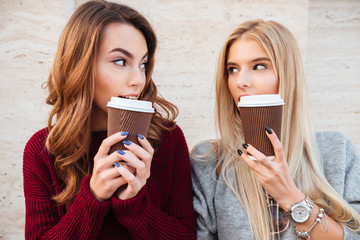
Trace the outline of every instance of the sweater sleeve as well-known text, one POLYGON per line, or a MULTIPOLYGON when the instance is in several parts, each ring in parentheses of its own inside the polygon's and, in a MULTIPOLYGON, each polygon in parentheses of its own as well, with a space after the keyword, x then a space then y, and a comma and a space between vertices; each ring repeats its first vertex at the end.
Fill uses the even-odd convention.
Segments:
POLYGON ((194 208, 196 216, 197 228, 197 239, 202 240, 206 240, 217 239, 217 230, 216 213, 215 208, 214 201, 216 186, 216 178, 215 174, 216 164, 216 159, 207 159, 214 156, 208 156, 206 155, 211 147, 211 143, 204 143, 196 146, 192 152, 191 163, 192 178, 193 188, 193 198, 194 208))
MULTIPOLYGON (((166 139, 166 141, 172 142, 171 146, 165 145, 169 147, 174 147, 174 156, 171 179, 165 180, 171 182, 170 192, 165 211, 160 210, 150 199, 148 183, 146 184, 134 198, 126 200, 120 200, 114 195, 112 199, 112 206, 116 217, 120 223, 127 228, 133 239, 195 239, 195 219, 192 201, 192 194, 191 175, 189 155, 187 145, 183 134, 180 128, 176 128, 171 134, 171 139, 166 139)), ((158 187, 164 187, 160 185, 158 187)))
MULTIPOLYGON (((356 186, 360 183, 360 158, 356 149, 349 139, 343 133, 328 131, 330 132, 317 132, 317 142, 322 158, 325 176, 334 189, 360 214, 360 188, 356 186)), ((344 240, 359 239, 360 237, 360 232, 354 232, 343 225, 344 233, 344 240)))
MULTIPOLYGON (((344 183, 344 199, 360 214, 360 189, 358 185, 360 181, 360 160, 359 153, 349 139, 347 137, 345 138, 346 154, 345 180, 344 183)), ((348 229, 344 227, 344 240, 356 239, 360 239, 360 232, 355 232, 348 229)))
POLYGON ((58 184, 58 179, 54 181, 54 173, 51 158, 44 147, 45 135, 43 132, 39 132, 30 139, 25 148, 23 158, 23 165, 24 189, 26 213, 25 226, 25 239, 95 239, 100 232, 101 224, 106 214, 111 209, 110 201, 101 203, 94 198, 91 193, 89 187, 90 176, 85 177, 82 181, 80 191, 71 204, 66 213, 62 213, 59 207, 55 201, 51 199, 55 193, 55 189, 54 185, 58 184))

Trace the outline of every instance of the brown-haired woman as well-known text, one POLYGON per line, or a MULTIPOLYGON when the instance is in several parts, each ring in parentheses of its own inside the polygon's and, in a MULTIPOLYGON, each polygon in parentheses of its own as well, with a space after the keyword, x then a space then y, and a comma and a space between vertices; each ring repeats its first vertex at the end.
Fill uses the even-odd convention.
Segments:
POLYGON ((192 192, 188 151, 184 135, 174 121, 177 115, 176 107, 157 95, 157 89, 152 79, 152 75, 156 45, 156 36, 146 19, 136 11, 124 5, 102 1, 89 1, 80 6, 71 17, 62 34, 48 82, 49 92, 47 103, 53 106, 48 122, 48 126, 34 134, 25 147, 23 167, 26 208, 26 218, 25 235, 27 239, 195 239, 195 220, 192 202, 192 192), (107 109, 106 104, 113 96, 152 101, 155 109, 147 139, 139 134, 139 145, 125 140, 129 132, 120 132, 107 137, 107 109), (127 150, 121 150, 108 154, 110 146, 121 141, 122 140, 127 150), (118 164, 119 161, 125 161, 135 168, 118 164), (165 118, 159 111, 165 112, 165 118))

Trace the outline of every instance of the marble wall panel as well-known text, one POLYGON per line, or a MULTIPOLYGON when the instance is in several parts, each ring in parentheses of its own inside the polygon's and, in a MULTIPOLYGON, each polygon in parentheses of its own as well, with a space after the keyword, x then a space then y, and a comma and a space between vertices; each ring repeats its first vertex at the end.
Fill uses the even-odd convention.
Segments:
POLYGON ((38 130, 46 125, 46 119, 49 109, 45 104, 46 91, 40 87, 47 79, 56 48, 60 33, 66 21, 65 16, 65 1, 50 1, 38 0, 28 1, 0 1, 0 132, 0 239, 24 239, 24 201, 22 181, 22 154, 26 141, 38 130))
POLYGON ((315 0, 311 0, 309 6, 309 17, 307 47, 306 72, 310 94, 312 115, 315 128, 319 130, 331 130, 343 132, 349 136, 358 149, 360 149, 360 77, 360 1, 352 0, 335 1, 315 0))

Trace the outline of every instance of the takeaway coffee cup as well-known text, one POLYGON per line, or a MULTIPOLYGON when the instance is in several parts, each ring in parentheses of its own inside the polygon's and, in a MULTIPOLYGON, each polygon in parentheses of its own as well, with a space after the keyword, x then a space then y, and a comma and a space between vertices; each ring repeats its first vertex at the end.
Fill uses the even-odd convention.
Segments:
POLYGON ((241 97, 238 107, 240 112, 240 116, 242 123, 243 132, 245 139, 246 143, 250 144, 265 155, 269 157, 275 155, 273 147, 265 132, 265 126, 269 126, 275 132, 279 139, 281 139, 281 135, 282 113, 284 102, 279 94, 268 94, 266 95, 252 95, 241 97))
MULTIPOLYGON (((128 130, 129 134, 126 139, 127 140, 138 144, 138 132, 145 137, 147 137, 148 132, 153 114, 155 112, 152 106, 152 102, 148 101, 125 99, 127 98, 112 97, 107 105, 108 109, 108 126, 107 135, 109 136, 115 133, 128 130)), ((126 149, 121 141, 110 148, 109 154, 117 150, 122 150, 126 149)))

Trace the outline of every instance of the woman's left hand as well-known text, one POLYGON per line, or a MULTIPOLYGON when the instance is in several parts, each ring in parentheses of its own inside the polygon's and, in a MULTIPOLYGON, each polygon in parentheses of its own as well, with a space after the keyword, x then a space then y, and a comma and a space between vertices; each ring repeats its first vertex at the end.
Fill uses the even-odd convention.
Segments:
POLYGON ((124 200, 129 199, 135 197, 145 184, 150 176, 150 172, 151 164, 154 152, 153 148, 145 137, 142 138, 138 137, 141 147, 133 142, 123 141, 124 145, 128 150, 121 151, 125 154, 121 155, 121 159, 128 163, 130 165, 135 168, 135 173, 131 172, 123 166, 117 167, 118 170, 122 176, 127 182, 124 186, 120 187, 117 191, 118 198, 124 200))
POLYGON ((247 152, 257 159, 257 161, 252 160, 246 153, 242 153, 241 157, 247 164, 252 170, 263 187, 280 205, 286 211, 290 209, 292 203, 298 202, 304 199, 305 195, 299 190, 295 184, 286 161, 284 152, 283 147, 280 141, 273 130, 270 135, 266 130, 266 133, 272 144, 274 148, 275 158, 271 160, 262 153, 250 145, 246 148, 247 152))

